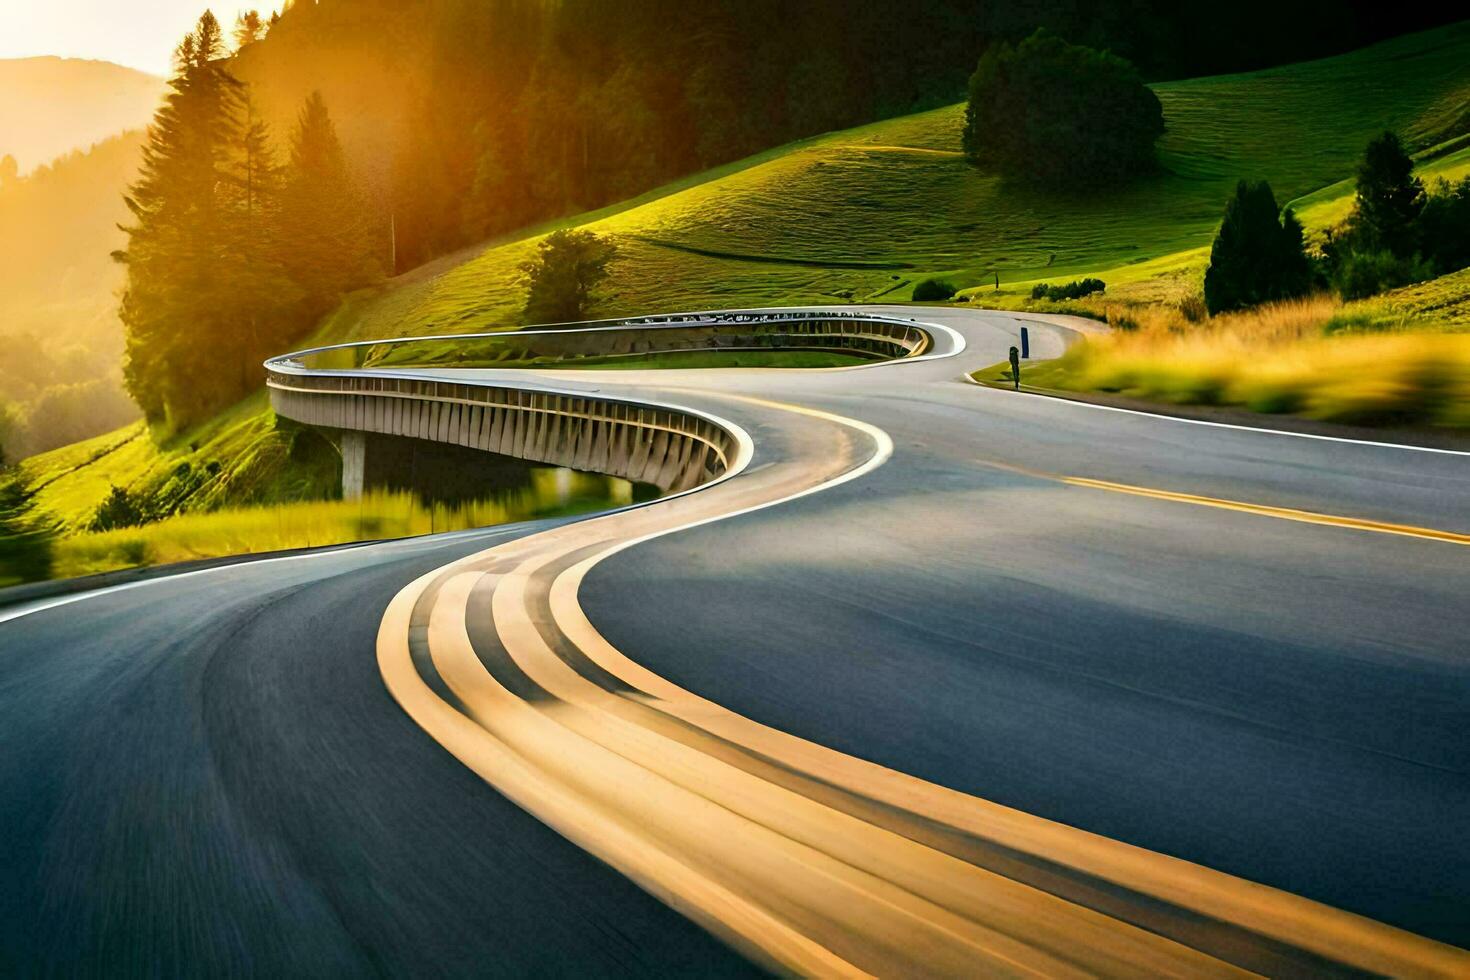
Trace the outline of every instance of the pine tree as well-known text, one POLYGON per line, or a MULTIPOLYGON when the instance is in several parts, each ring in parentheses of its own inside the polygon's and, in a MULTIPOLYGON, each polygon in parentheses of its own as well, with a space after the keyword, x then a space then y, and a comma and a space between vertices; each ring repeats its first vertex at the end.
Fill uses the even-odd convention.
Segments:
POLYGON ((1278 291, 1283 298, 1301 296, 1311 291, 1313 282, 1313 268, 1306 251, 1304 228, 1292 208, 1288 207, 1282 213, 1278 278, 1278 291))
POLYGON ((236 51, 241 50, 264 37, 267 30, 267 24, 262 18, 258 10, 251 9, 237 14, 233 35, 236 51))
POLYGON ((178 48, 171 88, 148 131, 139 177, 124 198, 135 223, 126 227, 128 246, 114 256, 128 266, 128 279, 119 311, 127 331, 124 378, 130 393, 151 420, 177 425, 196 417, 213 400, 208 363, 210 343, 218 339, 220 308, 229 301, 225 277, 218 275, 220 259, 228 253, 227 217, 222 193, 240 83, 223 68, 221 31, 213 15, 206 12, 178 48))
POLYGON ((1269 183, 1241 180, 1226 207, 1222 223, 1212 246, 1210 261, 1204 280, 1205 302, 1211 314, 1239 309, 1261 303, 1304 295, 1311 287, 1311 269, 1305 253, 1301 225, 1289 209, 1282 219, 1269 183))
POLYGON ((282 257, 287 270, 301 291, 307 317, 313 319, 333 306, 343 293, 371 281, 377 275, 369 229, 329 112, 319 92, 313 92, 302 106, 292 138, 282 197, 281 228, 282 257))
POLYGON ((478 241, 497 233, 524 225, 534 217, 521 190, 528 179, 522 166, 523 125, 515 116, 497 114, 478 121, 473 133, 476 164, 470 190, 461 204, 463 236, 469 241, 478 241))
POLYGON ((247 93, 241 96, 240 125, 233 139, 228 169, 229 253, 230 317, 221 340, 237 373, 235 388, 242 393, 258 384, 261 362, 270 355, 282 352, 299 332, 301 317, 295 312, 302 293, 286 274, 281 261, 282 168, 277 164, 268 130, 247 93))
POLYGON ((613 74, 589 102, 584 112, 594 130, 590 167, 596 183, 590 190, 590 200, 627 198, 657 184, 669 176, 664 164, 665 144, 659 129, 659 120, 639 73, 626 64, 613 74))
POLYGON ((1414 224, 1424 206, 1425 194, 1422 182, 1413 175, 1414 164, 1395 133, 1388 130, 1368 144, 1357 172, 1357 190, 1354 215, 1351 220, 1355 230, 1364 237, 1362 244, 1371 250, 1386 250, 1400 258, 1408 258, 1416 249, 1414 224))
MULTIPOLYGON (((285 239, 282 176, 267 130, 245 86, 228 71, 219 24, 207 12, 180 46, 170 92, 150 127, 140 174, 125 200, 135 220, 127 227, 128 247, 115 256, 129 267, 120 313, 127 330, 124 376, 130 392, 149 418, 176 430, 243 396, 260 382, 262 360, 296 340, 307 320, 302 311, 304 291, 287 276, 282 257, 293 254, 293 244, 285 239)), ((345 177, 331 191, 341 195, 345 177)))

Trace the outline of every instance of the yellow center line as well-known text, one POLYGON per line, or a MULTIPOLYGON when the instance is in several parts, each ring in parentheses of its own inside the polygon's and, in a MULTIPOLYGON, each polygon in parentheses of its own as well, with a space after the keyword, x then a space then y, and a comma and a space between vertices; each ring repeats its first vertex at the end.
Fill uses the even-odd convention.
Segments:
POLYGON ((1278 507, 1083 478, 1063 476, 1057 479, 1071 485, 1192 504, 1299 522, 1426 539, 1462 545, 1470 545, 1470 534, 1335 515, 1289 508, 1278 507))

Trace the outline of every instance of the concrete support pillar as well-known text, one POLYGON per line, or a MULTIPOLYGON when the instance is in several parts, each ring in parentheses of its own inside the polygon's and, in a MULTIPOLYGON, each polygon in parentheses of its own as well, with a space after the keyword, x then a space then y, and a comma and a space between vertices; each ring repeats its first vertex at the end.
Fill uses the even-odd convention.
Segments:
POLYGON ((366 432, 350 430, 343 430, 340 435, 340 448, 342 460, 342 494, 344 500, 356 500, 361 498, 364 491, 366 463, 366 432))

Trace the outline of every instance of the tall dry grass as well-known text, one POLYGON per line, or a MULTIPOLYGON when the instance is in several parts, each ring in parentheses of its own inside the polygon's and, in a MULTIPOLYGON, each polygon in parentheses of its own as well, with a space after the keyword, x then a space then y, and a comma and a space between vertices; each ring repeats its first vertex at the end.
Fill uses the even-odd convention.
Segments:
POLYGON ((68 577, 116 569, 230 555, 248 554, 467 529, 557 514, 578 512, 631 502, 631 486, 622 481, 560 471, 545 471, 546 480, 562 480, 557 488, 537 486, 523 492, 465 504, 424 506, 412 493, 372 491, 357 501, 319 501, 181 514, 152 524, 62 537, 54 542, 52 552, 53 576, 68 577))
POLYGON ((1241 406, 1258 412, 1299 414, 1320 419, 1359 424, 1470 426, 1470 335, 1426 332, 1327 335, 1326 330, 1342 307, 1333 299, 1318 296, 1190 323, 1176 308, 1148 307, 1109 310, 1115 333, 1076 345, 1057 366, 1061 385, 1072 389, 1108 391, 1182 404, 1241 406))

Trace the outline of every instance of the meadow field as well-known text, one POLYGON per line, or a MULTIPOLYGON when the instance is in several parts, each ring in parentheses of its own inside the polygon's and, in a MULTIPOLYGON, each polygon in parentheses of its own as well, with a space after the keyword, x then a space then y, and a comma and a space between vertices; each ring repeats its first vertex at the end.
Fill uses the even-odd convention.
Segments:
POLYGON ((634 502, 632 484, 612 478, 547 469, 533 472, 532 487, 457 504, 427 504, 409 492, 371 491, 358 500, 315 500, 181 513, 153 523, 104 531, 87 531, 57 537, 49 546, 52 576, 69 577, 127 568, 230 555, 252 554, 467 529, 511 522, 570 515, 634 502))

